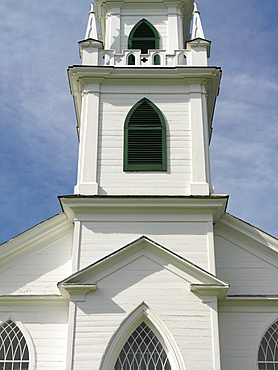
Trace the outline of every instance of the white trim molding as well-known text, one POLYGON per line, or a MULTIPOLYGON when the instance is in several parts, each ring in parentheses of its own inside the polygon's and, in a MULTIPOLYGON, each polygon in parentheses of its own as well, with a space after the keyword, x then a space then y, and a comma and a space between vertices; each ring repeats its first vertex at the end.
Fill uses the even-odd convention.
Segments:
POLYGON ((28 349, 29 355, 29 365, 28 370, 35 370, 36 368, 36 356, 35 347, 31 336, 28 330, 16 315, 9 313, 5 313, 1 315, 0 316, 0 326, 10 319, 11 320, 16 324, 22 333, 26 341, 28 349))
POLYGON ((126 341, 131 334, 141 322, 145 322, 155 334, 161 343, 168 357, 172 369, 179 370, 184 370, 186 369, 178 347, 174 339, 169 331, 154 311, 143 301, 135 310, 131 312, 127 318, 125 318, 118 329, 114 334, 111 339, 103 356, 100 368, 102 370, 112 369, 121 350, 126 341))

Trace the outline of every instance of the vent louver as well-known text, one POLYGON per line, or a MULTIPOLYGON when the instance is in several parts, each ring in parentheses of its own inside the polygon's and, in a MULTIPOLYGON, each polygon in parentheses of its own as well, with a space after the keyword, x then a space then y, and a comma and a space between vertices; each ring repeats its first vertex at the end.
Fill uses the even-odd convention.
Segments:
POLYGON ((130 34, 129 39, 128 45, 129 49, 141 49, 141 53, 143 54, 147 54, 149 49, 158 49, 159 47, 159 36, 156 30, 149 22, 145 20, 142 20, 136 24, 130 34))
POLYGON ((165 126, 163 118, 159 110, 145 99, 143 101, 139 102, 128 115, 125 127, 125 170, 144 170, 148 171, 166 170, 166 163, 165 126))

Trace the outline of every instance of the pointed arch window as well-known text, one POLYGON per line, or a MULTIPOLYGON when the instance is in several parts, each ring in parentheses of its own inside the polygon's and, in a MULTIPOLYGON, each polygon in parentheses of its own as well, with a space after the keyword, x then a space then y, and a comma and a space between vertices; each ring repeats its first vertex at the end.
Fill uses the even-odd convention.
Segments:
POLYGON ((166 127, 164 118, 160 110, 152 102, 145 98, 143 98, 130 110, 125 121, 124 132, 124 171, 167 171, 166 156, 166 127))
POLYGON ((278 321, 274 322, 266 332, 263 337, 259 348, 258 357, 258 369, 261 370, 278 369, 278 321))
POLYGON ((141 49, 141 53, 143 54, 147 54, 149 49, 158 49, 159 47, 159 35, 155 27, 149 22, 145 19, 143 19, 137 23, 133 28, 130 33, 128 40, 128 48, 131 49, 141 49))
POLYGON ((171 370, 171 367, 165 351, 162 345, 156 336, 146 323, 142 322, 133 332, 127 340, 122 349, 118 357, 115 365, 113 370, 171 370))
POLYGON ((8 370, 12 369, 17 370, 27 370, 29 367, 29 353, 27 344, 23 334, 15 322, 9 319, 0 326, 0 370, 8 370))

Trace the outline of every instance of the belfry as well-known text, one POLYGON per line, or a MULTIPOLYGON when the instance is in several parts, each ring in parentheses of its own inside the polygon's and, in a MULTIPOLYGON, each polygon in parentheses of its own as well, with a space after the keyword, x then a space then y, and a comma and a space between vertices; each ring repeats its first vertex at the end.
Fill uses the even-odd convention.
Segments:
POLYGON ((81 64, 69 67, 68 72, 77 118, 79 145, 77 182, 72 195, 59 196, 62 212, 14 238, 0 246, 0 369, 133 370, 262 370, 278 368, 278 244, 275 238, 226 212, 228 196, 215 194, 211 181, 209 148, 211 139, 213 114, 221 77, 221 68, 208 65, 211 43, 205 37, 197 4, 190 0, 98 0, 91 6, 85 39, 79 42, 81 64))

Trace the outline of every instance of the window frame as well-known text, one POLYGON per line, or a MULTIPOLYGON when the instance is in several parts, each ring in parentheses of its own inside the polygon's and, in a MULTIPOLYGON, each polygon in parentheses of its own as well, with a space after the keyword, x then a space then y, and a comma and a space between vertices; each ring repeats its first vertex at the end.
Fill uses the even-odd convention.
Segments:
MULTIPOLYGON (((22 334, 25 340, 28 349, 29 355, 28 365, 28 370, 35 370, 35 354, 34 345, 31 337, 27 329, 15 315, 11 315, 7 316, 5 315, 1 315, 0 318, 0 326, 4 325, 7 321, 11 320, 18 328, 22 334)), ((18 363, 17 361, 14 363, 18 363)))
POLYGON ((167 144, 166 125, 164 117, 162 113, 158 107, 147 98, 143 98, 136 103, 130 110, 127 115, 124 124, 124 161, 123 159, 124 167, 124 171, 167 171, 167 144), (129 130, 161 130, 162 159, 161 157, 162 163, 160 164, 130 164, 128 161, 128 138, 129 130), (152 109, 156 112, 159 118, 161 126, 159 127, 155 126, 143 127, 141 128, 136 126, 132 128, 129 127, 130 118, 131 118, 135 110, 144 102, 150 105, 152 109))
MULTIPOLYGON (((159 45, 160 39, 159 34, 157 30, 149 21, 144 18, 135 24, 135 25, 132 29, 129 35, 128 40, 128 49, 138 50, 133 48, 132 49, 132 44, 133 40, 136 41, 147 41, 154 40, 155 44, 154 50, 155 49, 159 49, 159 45), (141 25, 143 23, 144 23, 151 29, 154 34, 154 37, 134 37, 134 34, 141 25)), ((145 55, 148 53, 142 53, 141 54, 145 55)), ((141 51, 143 50, 140 47, 141 51)))
POLYGON ((122 321, 117 329, 110 339, 101 361, 100 370, 113 369, 117 360, 119 354, 126 341, 139 324, 144 321, 155 334, 162 345, 168 357, 172 369, 179 370, 186 370, 185 364, 179 348, 171 334, 165 325, 157 315, 147 304, 143 302, 137 307, 122 321))
POLYGON ((128 361, 133 368, 136 363, 140 362, 140 368, 144 364, 151 362, 160 362, 155 364, 155 369, 159 365, 163 366, 163 369, 173 370, 165 350, 162 343, 161 343, 156 335, 146 322, 142 321, 135 329, 127 339, 118 355, 114 366, 114 370, 116 369, 118 361, 120 368, 125 367, 128 361), (153 348, 152 351, 149 350, 151 344, 153 348), (123 354, 124 359, 120 359, 123 354), (149 343, 145 342, 148 338, 149 343), (125 351, 128 349, 128 352, 125 351))
MULTIPOLYGON (((263 361, 259 361, 259 353, 261 346, 266 334, 272 327, 272 326, 276 324, 277 326, 276 331, 278 334, 278 320, 277 316, 275 320, 272 319, 268 324, 260 336, 259 339, 257 347, 256 356, 256 369, 259 369, 259 364, 263 364, 265 366, 272 363, 276 365, 277 363, 278 365, 278 361, 273 362, 266 359, 263 361)), ((278 339, 276 346, 278 350, 278 339)))

